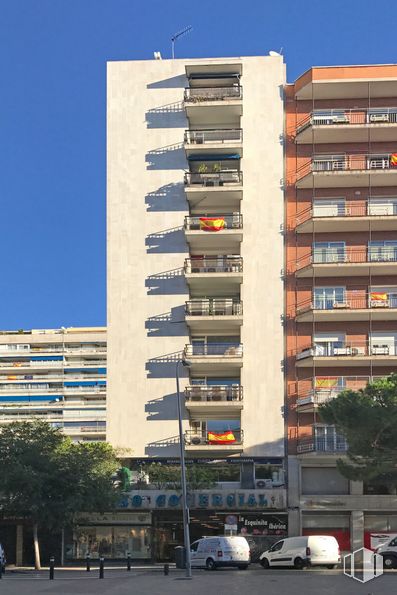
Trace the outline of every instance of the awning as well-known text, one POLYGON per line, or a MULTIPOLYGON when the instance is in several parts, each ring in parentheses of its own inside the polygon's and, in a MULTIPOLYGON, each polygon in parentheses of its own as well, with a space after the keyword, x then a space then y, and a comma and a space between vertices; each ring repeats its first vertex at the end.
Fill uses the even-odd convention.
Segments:
POLYGON ((218 73, 207 72, 203 72, 201 73, 193 73, 188 76, 189 80, 200 79, 225 79, 234 78, 239 79, 241 74, 237 73, 224 73, 226 72, 218 73))
POLYGON ((238 154, 195 154, 188 156, 188 161, 201 161, 199 162, 208 161, 217 161, 234 160, 238 160, 242 157, 238 154))

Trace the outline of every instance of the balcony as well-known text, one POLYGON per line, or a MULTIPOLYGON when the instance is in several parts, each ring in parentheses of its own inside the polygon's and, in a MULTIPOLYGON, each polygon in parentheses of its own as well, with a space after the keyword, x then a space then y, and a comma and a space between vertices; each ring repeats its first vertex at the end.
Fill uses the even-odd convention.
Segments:
POLYGON ((370 136, 371 142, 391 142, 397 140, 397 108, 390 107, 380 108, 343 109, 315 110, 305 118, 298 123, 296 138, 296 144, 327 143, 340 143, 367 142, 370 136))
POLYGON ((214 129, 186 130, 184 136, 184 145, 187 156, 198 153, 203 154, 211 154, 215 152, 220 155, 233 151, 237 151, 242 157, 243 137, 242 128, 228 128, 224 129, 214 129))
POLYGON ((344 154, 340 153, 335 155, 323 154, 314 155, 311 160, 299 167, 296 173, 297 177, 296 188, 318 188, 365 187, 371 186, 384 187, 397 185, 397 155, 390 153, 368 154, 361 153, 353 154, 344 154))
POLYGON ((331 204, 331 201, 324 200, 324 207, 320 202, 307 208, 299 213, 296 218, 296 233, 317 233, 357 231, 384 231, 397 230, 397 199, 384 197, 382 201, 371 202, 357 201, 333 201, 336 204, 331 204))
POLYGON ((340 435, 336 435, 329 437, 316 437, 316 436, 298 439, 297 453, 301 455, 309 454, 324 455, 340 455, 346 453, 348 449, 348 446, 345 438, 340 435))
POLYGON ((236 328, 241 326, 243 321, 243 308, 242 301, 236 298, 221 298, 201 299, 197 298, 186 302, 185 308, 186 316, 186 321, 190 329, 194 331, 208 332, 219 331, 236 328))
POLYGON ((397 274, 397 250, 392 246, 385 245, 378 248, 372 247, 367 248, 363 247, 347 247, 324 249, 316 248, 308 254, 303 256, 296 261, 296 277, 302 278, 313 277, 329 277, 381 275, 388 276, 397 274))
POLYGON ((348 291, 346 298, 341 300, 325 299, 308 299, 297 304, 296 322, 307 322, 360 321, 397 320, 397 295, 384 293, 374 292, 358 297, 353 297, 352 293, 348 291))
POLYGON ((243 112, 242 105, 243 90, 241 85, 237 83, 232 85, 220 86, 199 86, 185 88, 184 99, 185 110, 191 126, 196 126, 212 124, 229 124, 227 123, 238 121, 243 112))
POLYGON ((212 372, 223 372, 227 373, 232 369, 240 369, 243 364, 243 348, 242 344, 233 341, 225 342, 214 343, 194 343, 186 345, 184 351, 184 359, 189 360, 191 370, 195 373, 199 373, 211 371, 212 372))
POLYGON ((300 368, 317 366, 322 367, 350 367, 371 365, 372 367, 379 366, 395 366, 397 362, 397 349, 393 338, 389 341, 375 339, 368 341, 340 341, 318 342, 297 351, 296 358, 296 366, 300 368))
POLYGON ((197 412, 201 411, 216 412, 222 412, 240 410, 243 408, 243 388, 238 385, 218 385, 214 386, 200 385, 193 385, 185 388, 185 406, 190 411, 197 412))
POLYGON ((243 258, 237 255, 206 256, 186 259, 184 267, 185 277, 190 289, 192 293, 210 294, 227 295, 239 293, 239 287, 243 280, 243 258))
POLYGON ((368 383, 383 377, 381 376, 319 376, 314 378, 298 381, 297 400, 297 408, 299 412, 312 412, 316 410, 318 406, 338 396, 343 390, 351 390, 356 391, 365 388, 368 383))
POLYGON ((236 169, 217 172, 191 172, 185 173, 185 191, 186 197, 192 209, 200 208, 204 211, 215 207, 221 211, 231 212, 240 210, 240 205, 243 195, 243 172, 236 169))
POLYGON ((209 250, 221 249, 227 252, 232 253, 239 250, 239 246, 243 238, 243 219, 241 214, 237 212, 230 214, 223 215, 199 216, 191 216, 185 217, 184 227, 186 239, 192 251, 209 250))
POLYGON ((243 441, 244 437, 243 430, 233 430, 231 433, 230 439, 224 442, 211 440, 211 433, 198 430, 186 430, 185 435, 185 450, 188 452, 212 452, 217 454, 222 453, 232 453, 230 452, 238 453, 243 451, 243 441))

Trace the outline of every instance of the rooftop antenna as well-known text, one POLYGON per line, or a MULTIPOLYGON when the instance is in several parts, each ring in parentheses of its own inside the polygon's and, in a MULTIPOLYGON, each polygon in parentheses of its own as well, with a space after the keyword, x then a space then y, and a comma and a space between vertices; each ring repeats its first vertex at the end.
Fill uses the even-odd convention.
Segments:
POLYGON ((182 30, 176 33, 171 37, 172 49, 172 59, 176 58, 175 57, 175 44, 176 40, 180 38, 181 36, 185 35, 190 32, 193 28, 192 26, 187 26, 182 30))

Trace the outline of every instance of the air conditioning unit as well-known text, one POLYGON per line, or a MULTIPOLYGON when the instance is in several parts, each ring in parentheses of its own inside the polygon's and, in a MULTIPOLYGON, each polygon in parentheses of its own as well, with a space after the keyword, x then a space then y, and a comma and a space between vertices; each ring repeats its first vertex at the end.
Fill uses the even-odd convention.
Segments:
POLYGON ((348 303, 346 302, 334 302, 333 304, 333 308, 336 309, 345 309, 349 307, 348 303))
POLYGON ((258 489, 271 489, 273 486, 272 479, 260 479, 255 481, 255 486, 258 489))
POLYGON ((197 434, 190 437, 190 444, 194 445, 198 445, 203 443, 205 440, 201 435, 197 434))
POLYGON ((348 124, 349 122, 349 121, 346 115, 336 115, 332 117, 332 120, 334 124, 340 124, 338 123, 348 124))

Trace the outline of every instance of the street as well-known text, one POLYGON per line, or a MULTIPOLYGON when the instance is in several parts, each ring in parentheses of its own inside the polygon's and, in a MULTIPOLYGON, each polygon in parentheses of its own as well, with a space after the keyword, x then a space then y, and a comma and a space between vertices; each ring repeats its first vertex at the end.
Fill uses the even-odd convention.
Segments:
POLYGON ((126 595, 136 594, 165 595, 206 593, 220 595, 248 594, 285 595, 298 593, 304 595, 389 595, 396 592, 397 572, 388 573, 363 585, 344 576, 341 570, 312 569, 303 571, 287 570, 265 570, 254 564, 248 571, 240 571, 232 569, 224 569, 211 572, 203 570, 194 570, 192 581, 185 580, 183 571, 171 569, 169 576, 164 576, 161 568, 144 570, 132 569, 131 573, 123 569, 105 570, 105 578, 99 581, 97 569, 89 573, 79 570, 55 570, 55 580, 48 581, 48 571, 37 572, 33 571, 10 571, 5 574, 0 584, 0 595, 36 595, 43 594, 54 595, 58 594, 69 595, 91 594, 100 595, 126 595))

